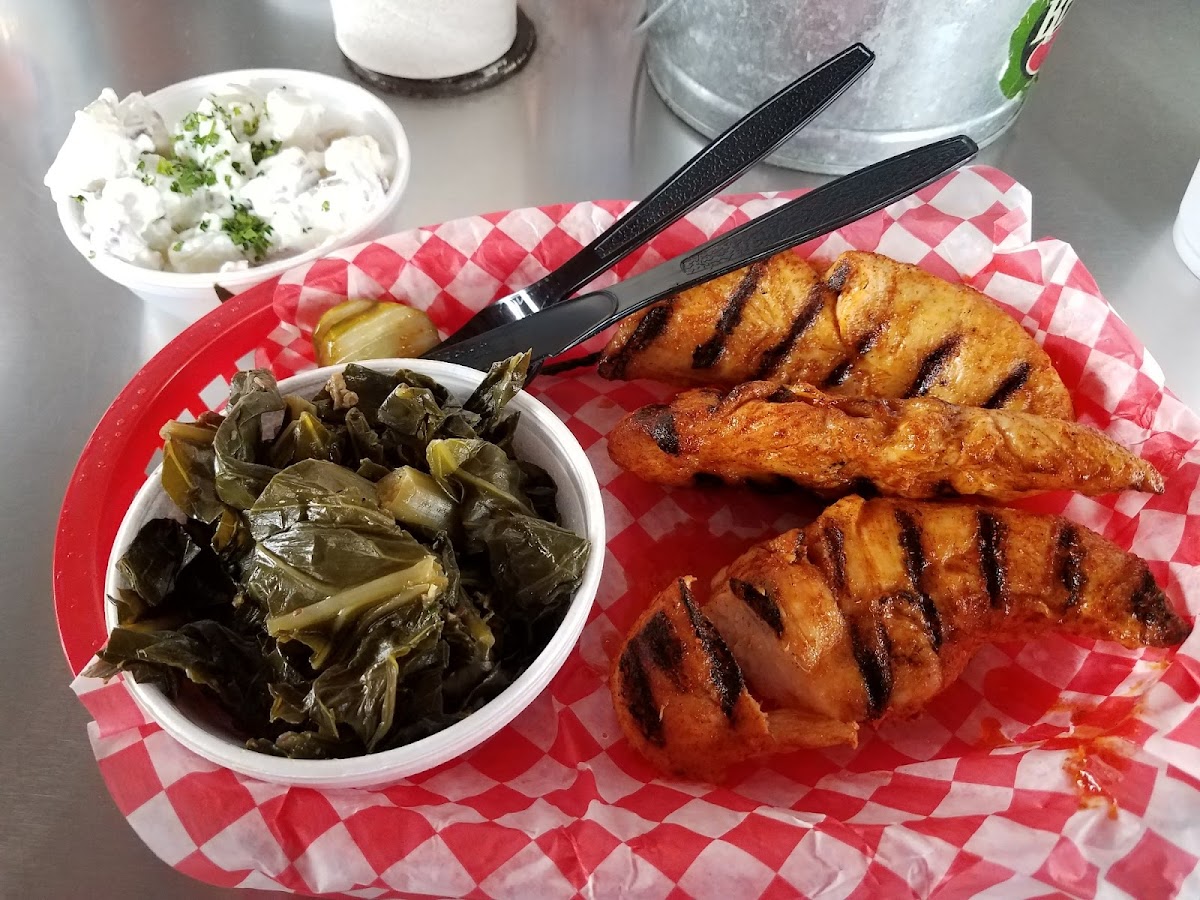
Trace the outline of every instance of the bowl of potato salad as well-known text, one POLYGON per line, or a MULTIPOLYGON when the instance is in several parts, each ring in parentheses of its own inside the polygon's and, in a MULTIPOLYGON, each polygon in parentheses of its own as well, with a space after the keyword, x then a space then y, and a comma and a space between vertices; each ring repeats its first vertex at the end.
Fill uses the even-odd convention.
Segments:
POLYGON ((144 298, 189 319, 199 317, 227 296, 335 249, 387 233, 410 173, 410 153, 403 128, 385 103, 365 89, 335 77, 299 70, 251 69, 207 75, 178 83, 145 96, 137 92, 121 98, 110 88, 76 114, 74 124, 45 178, 67 237, 97 270, 144 298))

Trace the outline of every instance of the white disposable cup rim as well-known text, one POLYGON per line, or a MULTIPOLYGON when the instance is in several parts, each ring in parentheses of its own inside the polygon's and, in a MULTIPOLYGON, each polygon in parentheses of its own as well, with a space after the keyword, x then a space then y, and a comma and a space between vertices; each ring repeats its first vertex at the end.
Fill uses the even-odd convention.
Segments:
POLYGON ((367 217, 319 247, 248 269, 228 272, 183 273, 149 269, 100 253, 90 256, 91 248, 83 235, 73 199, 64 198, 57 203, 58 220, 72 245, 101 273, 139 293, 199 291, 210 292, 217 283, 235 292, 362 240, 394 211, 404 194, 411 173, 411 153, 405 130, 392 110, 378 97, 364 88, 347 80, 312 71, 280 68, 234 70, 199 76, 169 85, 147 95, 146 99, 156 107, 174 97, 192 92, 203 92, 228 85, 271 82, 281 86, 301 88, 320 94, 316 99, 353 96, 358 106, 366 107, 384 123, 386 134, 372 134, 386 140, 395 161, 393 176, 384 196, 367 217))
MULTIPOLYGON (((259 753, 199 726, 156 687, 123 678, 139 708, 186 748, 213 763, 264 781, 301 786, 337 788, 381 786, 435 767, 456 758, 497 733, 530 704, 552 680, 578 641, 598 590, 605 552, 605 522, 600 488, 586 454, 564 423, 543 403, 523 391, 512 400, 509 408, 521 414, 517 437, 530 432, 547 441, 570 481, 566 484, 557 478, 561 508, 567 521, 576 512, 592 548, 581 583, 556 634, 527 670, 509 687, 481 709, 444 730, 400 748, 348 759, 320 760, 295 760, 259 753), (562 502, 575 496, 579 506, 563 509, 562 502)), ((137 493, 119 528, 108 564, 104 593, 113 597, 120 584, 116 563, 139 529, 165 499, 158 466, 137 493)), ((450 363, 416 359, 387 359, 361 363, 382 372, 405 368, 434 378, 461 399, 483 378, 483 372, 450 363)), ((282 393, 314 393, 341 365, 301 373, 280 383, 282 393)), ((105 619, 108 630, 116 625, 115 603, 105 600, 105 619)))
POLYGON ((1181 201, 1172 229, 1173 242, 1178 254, 1184 263, 1195 276, 1200 278, 1200 163, 1197 163, 1181 201))
MULTIPOLYGON (((1172 229, 1173 242, 1177 252, 1183 262, 1196 277, 1200 279, 1200 248, 1193 243, 1193 236, 1189 232, 1182 215, 1176 219, 1172 229)), ((1197 229, 1197 237, 1200 237, 1200 229, 1197 229)))

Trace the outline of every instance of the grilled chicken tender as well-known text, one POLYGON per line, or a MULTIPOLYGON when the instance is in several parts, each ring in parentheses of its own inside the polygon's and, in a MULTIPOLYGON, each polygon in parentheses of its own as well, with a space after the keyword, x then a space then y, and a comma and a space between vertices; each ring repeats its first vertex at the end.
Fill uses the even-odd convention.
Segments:
POLYGON ((650 482, 678 486, 715 477, 727 482, 760 482, 783 477, 815 491, 838 494, 870 489, 882 495, 917 499, 954 495, 1010 499, 1050 490, 1075 490, 1091 495, 1127 490, 1163 493, 1163 479, 1152 466, 1091 427, 1027 413, 963 407, 935 399, 881 400, 835 397, 807 385, 784 386, 768 382, 748 382, 726 393, 713 387, 682 392, 668 405, 648 406, 623 418, 608 436, 608 451, 615 463, 650 482))
POLYGON ((704 610, 738 659, 751 689, 772 703, 842 725, 916 713, 959 675, 977 648, 986 641, 1031 638, 1050 631, 1118 642, 1128 647, 1179 645, 1192 628, 1177 616, 1142 560, 1065 518, 1008 509, 848 497, 833 505, 806 528, 790 531, 745 553, 714 581, 712 599, 704 610))
POLYGON ((733 385, 754 379, 821 381, 849 355, 838 333, 835 312, 836 294, 825 285, 816 270, 806 260, 789 251, 676 294, 648 307, 643 313, 624 319, 602 353, 598 373, 609 379, 650 378, 683 385, 733 385))
POLYGON ((877 254, 852 251, 839 256, 823 279, 790 251, 665 299, 623 322, 603 352, 598 370, 605 378, 651 378, 684 385, 731 385, 750 380, 804 382, 845 395, 886 398, 932 397, 964 405, 1029 412, 1069 420, 1074 418, 1070 397, 1046 354, 1016 321, 979 292, 877 254))
POLYGON ((844 342, 855 351, 844 378, 839 371, 827 382, 850 394, 875 397, 932 397, 969 406, 1030 412, 1073 421, 1072 400, 1048 356, 1018 322, 983 294, 963 284, 953 284, 910 265, 877 254, 851 251, 841 255, 826 272, 825 283, 837 293, 838 330, 844 342))
POLYGON ((664 590, 635 623, 614 662, 609 680, 619 724, 633 746, 663 772, 700 780, 719 781, 729 765, 766 753, 801 747, 826 746, 855 741, 856 726, 811 717, 788 710, 767 714, 746 691, 740 668, 722 639, 698 607, 692 593, 693 577, 681 578, 664 590))

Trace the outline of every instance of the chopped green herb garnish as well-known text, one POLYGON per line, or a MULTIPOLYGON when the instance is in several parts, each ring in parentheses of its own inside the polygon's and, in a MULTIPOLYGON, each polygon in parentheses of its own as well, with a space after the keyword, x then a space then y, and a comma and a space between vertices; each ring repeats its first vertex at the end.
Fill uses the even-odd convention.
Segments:
POLYGON ((266 158, 277 154, 283 146, 280 140, 273 140, 269 143, 259 142, 253 142, 251 145, 251 152, 252 160, 256 165, 266 158))
POLYGON ((256 115, 253 119, 243 125, 243 132, 246 137, 252 137, 257 134, 260 126, 260 116, 256 115))
POLYGON ((235 116, 240 116, 243 108, 239 105, 233 105, 232 111, 235 116))
POLYGON ((189 196, 198 188, 205 186, 213 186, 216 182, 216 174, 192 159, 175 160, 172 165, 172 174, 176 177, 171 186, 171 191, 189 196))
POLYGON ((155 176, 151 174, 145 174, 141 180, 143 184, 148 186, 155 183, 155 176))
POLYGON ((197 135, 194 140, 195 145, 199 147, 212 146, 219 142, 220 136, 215 129, 203 135, 197 135))
POLYGON ((75 202, 82 204, 86 201, 86 197, 81 194, 77 195, 73 195, 72 198, 75 202))
POLYGON ((202 220, 199 224, 199 230, 202 232, 206 232, 210 226, 209 220, 202 220))
POLYGON ((160 158, 157 163, 156 170, 158 174, 167 175, 172 175, 174 171, 174 168, 171 161, 165 158, 160 158))
POLYGON ((183 131, 197 132, 201 120, 207 120, 213 117, 196 111, 192 111, 187 114, 181 122, 181 127, 183 131))
POLYGON ((226 174, 224 177, 224 182, 227 187, 232 187, 232 179, 230 175, 226 174))
POLYGON ((272 226, 251 211, 249 207, 241 204, 234 204, 234 215, 222 221, 222 230, 229 235, 234 243, 253 256, 256 261, 265 256, 271 246, 269 237, 273 232, 272 226))
POLYGON ((180 252, 183 248, 183 241, 177 241, 172 247, 173 252, 180 252))
POLYGON ((146 163, 145 159, 139 159, 136 169, 139 171, 144 171, 146 163))
POLYGON ((246 175, 244 168, 241 163, 237 161, 234 161, 230 164, 235 172, 241 175, 246 175))
POLYGON ((328 212, 330 209, 330 200, 326 200, 321 204, 322 211, 328 212))

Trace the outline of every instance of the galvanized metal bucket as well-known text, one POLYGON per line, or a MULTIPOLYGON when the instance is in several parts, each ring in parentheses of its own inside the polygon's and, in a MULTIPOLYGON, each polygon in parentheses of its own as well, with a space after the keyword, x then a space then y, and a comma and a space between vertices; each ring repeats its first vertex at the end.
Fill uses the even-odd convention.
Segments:
POLYGON ((768 160, 776 164, 821 173, 840 174, 939 138, 966 132, 982 146, 995 139, 1013 122, 1072 0, 716 0, 651 0, 643 25, 648 32, 647 70, 653 84, 671 110, 704 134, 712 137, 796 76, 859 39, 877 54, 876 64, 850 91, 768 160))

